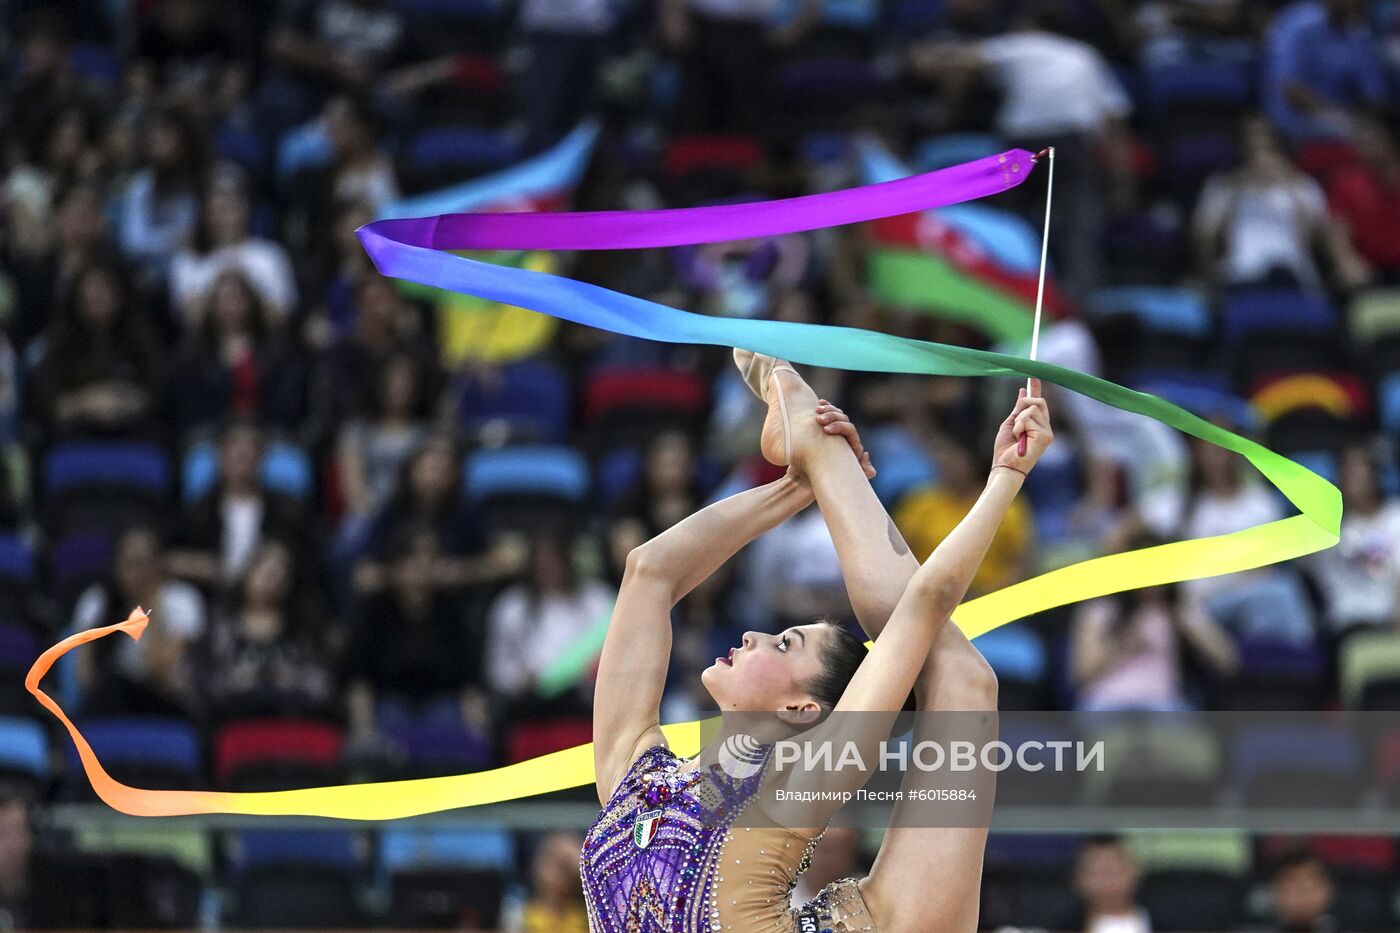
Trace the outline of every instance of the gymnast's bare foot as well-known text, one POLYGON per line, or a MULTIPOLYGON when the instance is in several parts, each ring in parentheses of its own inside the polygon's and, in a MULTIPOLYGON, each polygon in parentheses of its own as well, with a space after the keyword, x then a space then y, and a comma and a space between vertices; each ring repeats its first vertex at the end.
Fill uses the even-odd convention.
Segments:
POLYGON ((854 426, 844 412, 823 400, 818 400, 813 391, 787 361, 736 348, 734 352, 735 363, 752 391, 767 403, 768 410, 760 435, 760 449, 767 462, 788 467, 791 475, 800 479, 806 451, 815 443, 821 443, 825 435, 844 436, 868 477, 876 475, 854 426))

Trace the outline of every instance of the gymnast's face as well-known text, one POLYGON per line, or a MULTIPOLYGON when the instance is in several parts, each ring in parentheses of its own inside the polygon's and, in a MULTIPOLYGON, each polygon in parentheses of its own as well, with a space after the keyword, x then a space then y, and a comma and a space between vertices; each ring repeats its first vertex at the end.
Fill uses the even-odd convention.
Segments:
POLYGON ((750 630, 744 634, 741 646, 731 649, 729 656, 719 658, 701 674, 702 683, 721 709, 760 712, 788 710, 820 710, 820 705, 803 686, 822 672, 822 655, 831 627, 818 622, 789 628, 774 635, 750 630))

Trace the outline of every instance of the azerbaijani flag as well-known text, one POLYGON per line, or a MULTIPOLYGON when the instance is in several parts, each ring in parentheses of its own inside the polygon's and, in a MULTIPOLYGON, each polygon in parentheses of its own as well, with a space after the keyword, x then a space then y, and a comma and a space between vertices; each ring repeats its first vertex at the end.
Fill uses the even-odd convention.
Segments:
MULTIPOLYGON (((564 209, 589 164, 600 128, 594 121, 581 124, 553 148, 498 172, 443 189, 399 200, 382 209, 376 219, 419 217, 451 213, 556 211, 564 209)), ((549 342, 558 328, 558 319, 532 311, 446 290, 399 281, 405 292, 431 301, 438 309, 439 345, 444 363, 453 366, 471 360, 500 364, 532 354, 549 342)), ((500 250, 462 252, 470 258, 542 272, 557 272, 557 256, 549 251, 500 250)))
MULTIPOLYGON (((926 211, 885 218, 868 223, 867 283, 877 299, 889 305, 923 311, 979 327, 996 341, 1026 341, 1031 337, 1040 255, 1040 237, 1022 218, 1008 211, 969 202, 926 211)), ((913 174, 876 140, 862 137, 855 144, 863 184, 882 183, 913 174)), ((1066 317, 1069 310, 1048 278, 1045 290, 1045 312, 1053 319, 1066 317)))

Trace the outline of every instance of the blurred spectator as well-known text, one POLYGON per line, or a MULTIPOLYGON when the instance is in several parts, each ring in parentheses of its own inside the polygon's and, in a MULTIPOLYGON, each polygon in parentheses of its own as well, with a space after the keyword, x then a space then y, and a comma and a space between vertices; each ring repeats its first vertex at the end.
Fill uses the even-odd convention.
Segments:
POLYGON ((323 345, 334 339, 345 339, 357 324, 357 302, 362 300, 357 293, 369 282, 378 278, 355 231, 375 218, 370 207, 360 202, 347 202, 336 209, 329 235, 318 240, 303 267, 308 266, 315 300, 321 303, 316 312, 323 316, 323 333, 314 336, 315 342, 323 345))
POLYGON ((523 35, 525 58, 520 106, 526 122, 524 146, 527 152, 536 152, 555 142, 594 109, 598 71, 610 35, 618 27, 620 6, 615 0, 521 0, 518 25, 523 35))
POLYGON ((538 679, 589 631, 608 620, 616 593, 606 584, 579 571, 572 550, 573 541, 560 531, 542 531, 534 533, 526 578, 506 589, 491 606, 487 618, 488 638, 486 672, 489 685, 501 695, 515 701, 527 702, 537 685, 538 679))
POLYGON ((1328 867, 1319 857, 1307 852, 1298 852, 1282 859, 1274 866, 1269 877, 1269 889, 1272 896, 1272 922, 1260 929, 1269 933, 1335 933, 1339 928, 1331 912, 1335 897, 1335 889, 1328 867))
POLYGON ((366 97, 337 94, 326 103, 321 118, 332 149, 329 164, 309 170, 306 178, 298 180, 292 196, 300 202, 304 228, 300 232, 301 238, 308 242, 320 236, 322 231, 329 229, 338 206, 347 203, 362 203, 375 214, 400 196, 392 162, 382 149, 380 118, 366 97))
POLYGON ((411 355, 400 353, 388 359, 376 377, 374 409, 367 418, 350 420, 342 430, 338 444, 341 487, 350 517, 365 521, 377 513, 392 497, 404 464, 422 444, 429 432, 428 415, 434 387, 425 383, 425 375, 411 355))
POLYGON ((756 317, 768 315, 778 319, 812 320, 814 313, 811 296, 797 287, 814 263, 810 239, 800 235, 786 235, 678 247, 674 252, 674 263, 681 283, 695 291, 694 308, 700 312, 732 317, 756 317))
MULTIPOLYGON (((982 491, 985 471, 973 450, 959 438, 943 434, 933 442, 938 479, 936 484, 913 490, 901 498, 893 513, 894 521, 915 556, 922 562, 957 525, 976 502, 982 491)), ((1030 566, 1033 543, 1032 516, 1024 500, 1018 499, 1008 511, 979 568, 968 591, 968 598, 997 590, 1024 579, 1030 566)))
POLYGON ((106 639, 75 655, 78 681, 83 694, 82 711, 85 716, 132 714, 187 716, 192 712, 191 648, 203 638, 206 622, 204 600, 192 585, 165 576, 161 543, 154 529, 139 527, 126 531, 117 542, 111 575, 88 588, 76 602, 71 631, 78 632, 121 621, 137 605, 146 609, 152 618, 142 639, 106 639))
POLYGON ((328 178, 329 184, 323 191, 323 203, 360 202, 375 212, 400 196, 391 161, 380 149, 378 119, 368 102, 361 97, 339 96, 327 103, 324 118, 332 146, 333 159, 328 178))
POLYGON ((389 586, 384 593, 359 600, 352 631, 348 660, 350 721, 352 730, 361 736, 401 723, 426 720, 449 724, 471 723, 483 732, 488 728, 483 697, 479 689, 483 634, 475 630, 458 601, 438 585, 435 575, 441 553, 432 532, 422 528, 395 545, 388 568, 389 586))
POLYGON ((283 16, 271 35, 270 48, 273 59, 294 75, 300 83, 311 82, 315 90, 312 107, 318 104, 314 97, 338 90, 361 91, 371 89, 384 69, 400 60, 406 48, 407 37, 403 12, 386 0, 296 0, 282 5, 283 16))
POLYGON ((779 52, 794 45, 817 21, 821 5, 815 0, 800 0, 799 9, 787 24, 774 25, 779 0, 658 0, 662 40, 681 57, 682 89, 676 108, 677 128, 680 133, 729 133, 758 134, 770 117, 773 95, 773 65, 779 52))
POLYGON ((161 285, 171 258, 189 243, 198 224, 200 191, 203 181, 205 151, 204 140, 184 111, 168 108, 156 111, 148 119, 145 126, 143 165, 130 181, 117 206, 117 237, 123 253, 142 268, 147 283, 161 285))
MULTIPOLYGON (((1270 566, 1203 579, 1191 580, 1180 584, 1187 599, 1195 601, 1237 639, 1298 644, 1311 643, 1315 635, 1310 606, 1293 567, 1270 566)), ((1243 457, 1196 438, 1193 443, 1193 470, 1180 539, 1195 539, 1229 534, 1285 517, 1279 500, 1257 480, 1243 457)))
POLYGON ((1298 0, 1278 12, 1266 35, 1263 98, 1271 120, 1292 143, 1320 137, 1350 137, 1353 112, 1381 107, 1385 97, 1385 79, 1379 49, 1368 22, 1365 0, 1298 0))
MULTIPOLYGON (((995 118, 996 131, 1010 144, 1037 152, 1048 146, 1056 147, 1058 194, 1064 224, 1077 235, 1057 238, 1051 246, 1059 272, 1059 281, 1071 298, 1082 298, 1101 283, 1100 244, 1108 203, 1124 210, 1135 198, 1126 120, 1131 111, 1131 101, 1112 69, 1094 47, 1059 33, 1064 17, 1057 3, 1037 2, 1016 5, 1012 31, 970 44, 931 43, 915 48, 911 62, 917 73, 944 80, 951 92, 960 96, 973 78, 985 73, 1002 92, 1002 102, 995 118)), ((1039 184, 1026 187, 1040 193, 1039 184)))
POLYGON ((619 570, 625 566, 627 555, 634 549, 696 511, 702 506, 696 471, 697 452, 689 433, 673 428, 656 435, 647 448, 640 477, 614 508, 614 516, 609 529, 610 557, 613 567, 619 570))
POLYGON ((84 95, 70 59, 75 23, 58 9, 40 7, 32 9, 21 18, 12 7, 7 10, 7 25, 18 25, 15 34, 18 39, 10 53, 12 68, 6 70, 0 104, 0 116, 14 135, 11 139, 31 141, 36 137, 38 128, 66 106, 82 99, 84 95))
POLYGON ((1372 119, 1356 120, 1354 144, 1360 159, 1339 167, 1330 174, 1327 187, 1329 203, 1333 214, 1340 222, 1360 258, 1371 265, 1389 284, 1400 284, 1400 238, 1395 231, 1395 218, 1400 216, 1400 147, 1394 126, 1372 119))
POLYGON ((334 664, 324 638, 324 621, 299 574, 291 548, 278 540, 267 540, 258 545, 249 562, 246 573, 217 613, 200 652, 198 690, 206 717, 212 724, 253 716, 330 717, 336 714, 334 664))
POLYGON ((1074 867, 1073 886, 1082 904, 1085 933, 1151 933, 1151 920, 1146 910, 1138 901, 1140 878, 1138 867, 1122 841, 1112 836, 1091 838, 1080 850, 1074 867))
POLYGON ((1147 64, 1180 63, 1225 58, 1247 60, 1253 55, 1253 12, 1244 0, 1148 0, 1136 10, 1136 24, 1141 33, 1142 59, 1147 64))
POLYGON ((1351 288, 1363 283, 1368 274, 1342 232, 1330 221, 1322 186, 1296 168, 1289 160, 1273 130, 1262 117, 1248 118, 1241 127, 1241 163, 1238 168, 1210 176, 1203 188, 1193 220, 1200 269, 1209 282, 1221 286, 1267 284, 1321 291, 1325 287, 1313 258, 1315 251, 1325 252, 1334 275, 1344 287, 1351 288))
MULTIPOLYGON (((1196 707, 1185 682, 1183 654, 1189 649, 1204 659, 1212 670, 1221 674, 1231 674, 1238 665, 1238 655, 1228 635, 1197 608, 1182 603, 1175 586, 1158 586, 1132 590, 1117 596, 1088 601, 1074 606, 1071 640, 1071 675, 1076 691, 1078 710, 1184 710, 1196 707)), ((1142 540, 1133 544, 1134 549, 1161 543, 1142 540)))
POLYGON ((208 100, 229 69, 246 68, 250 63, 250 52, 243 29, 247 18, 212 0, 159 0, 145 9, 140 18, 134 56, 139 64, 152 70, 152 80, 189 104, 196 106, 208 100))
POLYGON ((356 301, 348 332, 333 343, 318 368, 315 392, 315 405, 318 411, 318 427, 333 437, 348 418, 371 418, 375 407, 378 377, 395 354, 406 352, 413 356, 426 385, 435 385, 438 374, 433 348, 423 330, 420 309, 403 298, 392 280, 373 274, 363 278, 355 289, 356 301))
POLYGON ((0 783, 0 930, 7 931, 30 929, 37 926, 36 906, 30 887, 31 858, 33 847, 33 836, 30 813, 32 801, 16 788, 0 783))
POLYGON ((259 294, 269 327, 285 320, 295 309, 297 298, 296 281, 288 253, 280 243, 250 234, 251 206, 247 179, 235 165, 224 164, 212 176, 204 191, 199 220, 190 243, 173 258, 170 271, 171 303, 178 319, 189 331, 197 328, 209 294, 220 274, 230 269, 240 270, 259 294))
POLYGON ((759 537, 749 548, 742 567, 740 593, 735 601, 735 624, 742 630, 751 627, 775 632, 789 624, 805 624, 822 617, 851 617, 851 608, 834 543, 820 509, 811 507, 759 537))
POLYGON ((275 538, 292 543, 299 558, 306 554, 315 536, 300 502, 266 488, 261 473, 266 438, 254 422, 238 419, 225 429, 219 441, 217 477, 212 488, 188 507, 168 565, 175 574, 210 588, 240 580, 250 568, 252 559, 266 539, 275 538))
POLYGON ((50 324, 42 358, 35 371, 32 410, 46 436, 131 435, 154 430, 164 400, 161 357, 152 327, 117 266, 91 265, 75 275, 50 324))
POLYGON ((517 571, 524 564, 519 545, 508 536, 499 536, 488 548, 479 517, 466 505, 461 488, 461 455, 452 436, 439 434, 429 438, 402 464, 393 496, 383 505, 366 531, 364 539, 348 538, 341 543, 347 553, 364 555, 354 570, 355 589, 362 594, 376 591, 386 584, 384 560, 395 541, 420 527, 431 531, 442 554, 436 562, 435 583, 443 587, 463 587, 495 582, 517 571))
POLYGON ((1359 627, 1390 626, 1400 630, 1400 500, 1383 498, 1377 473, 1377 455, 1365 447, 1350 447, 1341 456, 1340 486, 1344 502, 1340 542, 1335 546, 1312 555, 1307 559, 1323 592, 1327 622, 1335 638, 1359 627))
POLYGON ((244 272, 231 266, 216 276, 201 304, 177 367, 175 380, 177 420, 182 432, 216 425, 234 418, 250 418, 289 429, 298 427, 304 414, 307 376, 305 365, 293 342, 267 318, 262 297, 253 287, 244 272))
POLYGON ((860 859, 860 830, 854 827, 830 826, 824 830, 821 840, 812 851, 807 870, 798 878, 790 896, 791 906, 800 907, 812 898, 829 882, 848 877, 859 877, 867 873, 868 868, 862 866, 860 859))
POLYGON ((504 925, 506 933, 587 933, 589 925, 578 868, 579 854, 583 845, 583 838, 578 833, 561 831, 546 834, 538 844, 531 866, 529 898, 523 905, 519 915, 504 925))
POLYGON ((76 184, 59 196, 51 219, 46 207, 31 216, 37 227, 37 235, 33 238, 13 227, 26 212, 22 204, 13 199, 8 200, 11 228, 0 262, 14 275, 17 294, 14 320, 7 329, 17 342, 24 344, 50 324, 51 309, 70 293, 77 274, 93 265, 115 266, 119 254, 111 242, 100 186, 85 182, 76 184))

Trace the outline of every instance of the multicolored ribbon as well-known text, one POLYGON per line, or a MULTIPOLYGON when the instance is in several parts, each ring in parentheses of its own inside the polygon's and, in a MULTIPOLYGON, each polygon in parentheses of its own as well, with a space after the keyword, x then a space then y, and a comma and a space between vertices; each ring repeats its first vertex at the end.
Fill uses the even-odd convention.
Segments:
MULTIPOLYGON (((1302 513, 1229 535, 1181 542, 1098 558, 1048 573, 963 604, 952 618, 970 637, 1050 608, 1131 589, 1241 571, 1299 557, 1336 544, 1342 512, 1339 490, 1320 476, 1254 442, 1209 423, 1159 398, 1044 362, 841 327, 704 317, 565 278, 473 261, 440 250, 493 249, 606 249, 654 247, 777 235, 922 210, 997 193, 1022 181, 1035 164, 1029 151, 1015 150, 990 158, 892 182, 790 200, 708 208, 641 212, 458 215, 378 221, 359 230, 362 242, 383 274, 489 298, 626 335, 667 342, 742 347, 802 364, 861 371, 961 376, 1034 376, 1125 410, 1142 414, 1247 457, 1302 513)), ((592 744, 486 772, 423 780, 259 793, 148 791, 124 786, 107 775, 76 727, 37 685, 54 661, 73 647, 118 631, 138 638, 147 620, 139 611, 126 622, 73 635, 42 655, 25 685, 70 730, 93 788, 110 807, 139 816, 214 813, 321 816, 365 820, 389 819, 520 798, 593 782, 592 744)), ((700 722, 664 726, 667 737, 680 754, 699 750, 700 722)))

